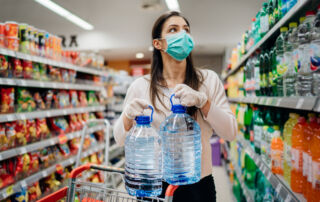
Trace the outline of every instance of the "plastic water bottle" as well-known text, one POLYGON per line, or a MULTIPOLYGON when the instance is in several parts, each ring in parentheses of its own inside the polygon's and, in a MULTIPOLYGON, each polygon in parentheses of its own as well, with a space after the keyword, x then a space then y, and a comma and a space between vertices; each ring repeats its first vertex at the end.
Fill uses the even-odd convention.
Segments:
POLYGON ((294 51, 297 47, 299 45, 295 42, 297 42, 297 23, 293 22, 289 24, 288 39, 285 44, 285 55, 284 53, 285 60, 287 65, 288 63, 288 68, 284 75, 284 93, 283 91, 284 96, 294 96, 296 95, 295 88, 297 73, 295 69, 295 65, 293 61, 294 53, 295 55, 294 51))
POLYGON ((313 94, 317 96, 320 96, 320 4, 318 7, 318 11, 314 22, 312 39, 311 46, 311 69, 314 73, 313 74, 313 94))
POLYGON ((170 99, 172 106, 171 110, 172 114, 164 120, 160 127, 160 134, 162 139, 163 161, 163 177, 166 182, 173 185, 183 185, 196 183, 200 180, 201 172, 201 131, 198 123, 187 114, 186 113, 186 107, 179 104, 173 104, 172 102, 173 94, 170 99))
POLYGON ((287 38, 287 34, 288 28, 286 27, 281 27, 280 31, 281 33, 277 39, 276 42, 276 56, 277 74, 276 82, 277 86, 277 95, 279 96, 283 96, 283 76, 287 69, 288 68, 285 62, 284 51, 284 42, 285 42, 287 38))
POLYGON ((162 184, 161 143, 161 139, 159 135, 154 128, 152 128, 150 124, 152 121, 153 112, 153 108, 149 106, 152 110, 151 117, 147 116, 140 116, 136 117, 136 124, 130 131, 126 138, 125 143, 125 186, 128 193, 133 196, 142 197, 152 197, 160 195, 162 190, 162 184))
POLYGON ((287 0, 287 11, 289 11, 294 5, 295 7, 295 3, 296 4, 298 0, 287 0))
POLYGON ((302 55, 298 57, 301 59, 301 67, 298 73, 297 88, 299 97, 300 96, 312 96, 312 87, 313 77, 312 72, 310 67, 311 63, 310 56, 310 44, 311 40, 313 23, 315 19, 315 17, 314 12, 310 11, 308 12, 307 12, 305 21, 303 23, 299 25, 298 30, 299 52, 302 55))

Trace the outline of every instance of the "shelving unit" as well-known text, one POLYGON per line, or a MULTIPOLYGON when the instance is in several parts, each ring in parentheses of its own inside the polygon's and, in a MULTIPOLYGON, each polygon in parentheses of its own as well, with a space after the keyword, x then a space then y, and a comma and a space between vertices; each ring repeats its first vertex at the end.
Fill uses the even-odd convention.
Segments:
POLYGON ((246 61, 252 54, 266 43, 272 36, 276 35, 280 28, 281 27, 288 23, 288 21, 308 3, 312 1, 313 0, 298 0, 295 6, 291 8, 289 12, 278 22, 274 25, 272 29, 270 29, 266 35, 255 45, 249 50, 247 54, 244 55, 234 68, 230 71, 224 76, 223 75, 222 80, 226 80, 229 76, 233 74, 239 70, 241 66, 243 66, 246 61))

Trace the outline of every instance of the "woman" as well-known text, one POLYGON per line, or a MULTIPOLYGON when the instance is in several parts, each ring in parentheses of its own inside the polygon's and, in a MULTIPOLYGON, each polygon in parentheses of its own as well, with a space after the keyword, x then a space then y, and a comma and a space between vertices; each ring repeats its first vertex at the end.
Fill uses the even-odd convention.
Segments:
MULTIPOLYGON (((191 55, 194 43, 190 35, 190 26, 188 21, 177 12, 170 12, 159 17, 155 23, 152 32, 153 44, 154 48, 151 69, 151 74, 138 79, 133 82, 129 88, 124 103, 124 110, 119 119, 116 123, 114 129, 115 140, 120 145, 124 145, 126 135, 133 125, 135 116, 142 115, 143 111, 150 103, 155 109, 154 117, 152 126, 158 130, 160 125, 170 113, 170 103, 169 99, 171 94, 175 92, 175 97, 180 99, 181 104, 188 107, 187 112, 194 117, 201 127, 202 135, 201 180, 197 183, 190 185, 180 186, 176 191, 174 195, 174 202, 182 201, 185 202, 208 202, 216 201, 216 196, 215 187, 212 175, 211 152, 211 148, 209 140, 214 130, 221 138, 231 141, 235 138, 237 130, 237 126, 235 118, 230 110, 223 86, 215 72, 208 70, 199 70, 194 68, 191 55)), ((163 191, 169 185, 163 182, 163 191)))

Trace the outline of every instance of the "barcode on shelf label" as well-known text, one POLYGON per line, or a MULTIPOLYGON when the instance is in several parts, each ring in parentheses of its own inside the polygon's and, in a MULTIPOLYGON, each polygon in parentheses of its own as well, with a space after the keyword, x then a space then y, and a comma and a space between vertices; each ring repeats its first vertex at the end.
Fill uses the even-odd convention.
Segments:
POLYGON ((279 183, 276 188, 276 192, 279 193, 280 193, 282 187, 283 186, 279 183))
POLYGON ((282 100, 283 99, 279 98, 277 100, 276 106, 280 106, 282 100))
POLYGON ((300 109, 302 106, 304 102, 304 98, 299 98, 298 103, 297 101, 296 109, 300 109))
POLYGON ((292 197, 288 194, 284 201, 285 202, 290 202, 292 199, 292 197))
POLYGON ((21 185, 22 188, 27 188, 27 184, 25 180, 21 181, 20 185, 21 185))

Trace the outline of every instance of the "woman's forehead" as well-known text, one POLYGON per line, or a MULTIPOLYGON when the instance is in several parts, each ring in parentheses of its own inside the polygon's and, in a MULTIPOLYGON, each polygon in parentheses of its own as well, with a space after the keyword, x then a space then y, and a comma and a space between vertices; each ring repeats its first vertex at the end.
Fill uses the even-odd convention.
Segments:
POLYGON ((175 26, 188 26, 186 21, 185 21, 183 17, 179 16, 173 16, 166 20, 165 24, 164 22, 164 27, 175 26))

